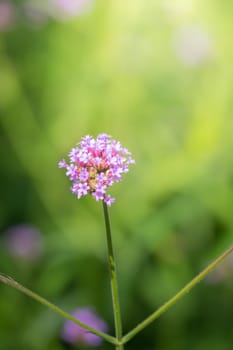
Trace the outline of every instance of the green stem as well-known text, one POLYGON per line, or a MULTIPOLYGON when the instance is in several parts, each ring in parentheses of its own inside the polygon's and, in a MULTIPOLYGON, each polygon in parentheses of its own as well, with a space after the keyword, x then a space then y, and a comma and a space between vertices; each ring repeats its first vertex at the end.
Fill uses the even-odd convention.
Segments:
POLYGON ((122 342, 124 344, 134 337, 134 336, 145 328, 166 311, 188 292, 219 264, 230 254, 233 252, 233 246, 232 246, 210 264, 200 273, 193 279, 183 288, 174 296, 164 304, 147 318, 139 324, 132 330, 123 337, 122 342))
POLYGON ((113 249, 111 233, 110 219, 109 218, 108 208, 105 202, 103 202, 103 206, 105 223, 107 241, 108 253, 109 267, 110 271, 111 285, 112 300, 114 316, 115 327, 116 337, 119 344, 115 346, 117 350, 123 350, 123 346, 121 342, 122 338, 122 326, 120 309, 119 298, 117 281, 116 270, 116 266, 113 249))
POLYGON ((42 304, 48 307, 63 317, 72 321, 83 328, 101 337, 110 343, 111 343, 117 346, 118 342, 115 337, 113 337, 109 335, 99 331, 81 322, 68 313, 64 311, 57 306, 51 303, 42 297, 23 286, 14 280, 10 277, 0 274, 0 282, 2 282, 18 290, 23 293, 42 304))

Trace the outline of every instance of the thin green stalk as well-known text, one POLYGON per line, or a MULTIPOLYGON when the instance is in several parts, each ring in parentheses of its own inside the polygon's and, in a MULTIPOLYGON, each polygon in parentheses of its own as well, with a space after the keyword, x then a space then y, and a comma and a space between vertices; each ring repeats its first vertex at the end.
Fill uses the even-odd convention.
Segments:
POLYGON ((124 344, 134 337, 134 336, 145 328, 166 311, 187 293, 209 273, 218 265, 230 254, 233 252, 233 246, 232 246, 210 264, 200 273, 193 279, 183 288, 174 296, 164 304, 147 318, 139 324, 132 330, 123 337, 122 342, 124 344))
POLYGON ((117 346, 118 342, 115 337, 113 337, 109 335, 99 331, 81 322, 68 313, 64 311, 57 306, 51 303, 42 297, 23 286, 14 280, 10 277, 0 274, 0 282, 2 282, 18 290, 23 293, 42 304, 48 307, 63 317, 72 321, 83 328, 101 337, 110 343, 111 343, 117 346))
POLYGON ((108 253, 109 267, 110 271, 111 285, 112 300, 114 317, 115 327, 116 337, 119 343, 116 347, 117 350, 123 350, 123 345, 121 344, 122 336, 122 325, 120 309, 119 298, 117 281, 116 270, 116 264, 114 256, 112 241, 111 232, 110 220, 109 217, 108 208, 105 202, 103 202, 103 206, 105 223, 107 241, 108 253))

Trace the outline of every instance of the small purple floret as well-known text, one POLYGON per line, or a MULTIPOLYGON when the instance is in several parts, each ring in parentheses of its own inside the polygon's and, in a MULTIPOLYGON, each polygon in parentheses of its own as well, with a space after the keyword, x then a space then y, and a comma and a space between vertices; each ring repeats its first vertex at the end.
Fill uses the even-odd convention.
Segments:
POLYGON ((129 165, 135 163, 131 156, 131 153, 125 148, 123 148, 120 142, 115 140, 110 136, 104 133, 98 135, 96 139, 89 135, 82 138, 80 143, 69 152, 69 164, 64 160, 59 161, 59 168, 66 168, 66 174, 73 183, 71 190, 73 194, 77 195, 78 199, 85 195, 90 194, 98 201, 104 201, 109 207, 116 200, 106 193, 107 189, 116 182, 122 181, 122 175, 127 172, 129 165))
POLYGON ((59 168, 66 168, 67 166, 67 164, 65 160, 64 159, 60 161, 59 162, 58 164, 59 168))
MULTIPOLYGON (((84 345, 94 347, 100 346, 103 341, 100 337, 94 334, 83 328, 71 321, 66 321, 63 328, 62 337, 63 340, 68 343, 78 345, 84 345)), ((102 332, 106 332, 108 328, 106 322, 97 316, 97 315, 92 309, 88 308, 82 308, 75 310, 72 314, 75 318, 89 326, 97 330, 102 332)))

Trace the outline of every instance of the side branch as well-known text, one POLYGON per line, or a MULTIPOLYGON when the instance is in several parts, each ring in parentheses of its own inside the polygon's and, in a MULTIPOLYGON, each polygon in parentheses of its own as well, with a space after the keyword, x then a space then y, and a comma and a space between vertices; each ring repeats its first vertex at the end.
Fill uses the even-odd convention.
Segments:
POLYGON ((124 344, 127 342, 151 323, 166 311, 188 292, 197 284, 205 278, 207 274, 209 274, 215 268, 229 255, 233 252, 233 246, 232 246, 227 250, 215 260, 211 263, 201 272, 194 278, 174 296, 159 308, 147 318, 139 324, 132 330, 123 337, 122 342, 124 344))
POLYGON ((63 317, 72 321, 83 328, 92 333, 93 333, 106 340, 106 341, 115 345, 118 345, 117 339, 107 334, 97 330, 78 320, 68 313, 64 311, 57 306, 53 304, 39 295, 33 292, 27 288, 23 286, 14 280, 10 277, 2 274, 0 274, 0 282, 1 282, 14 288, 25 294, 33 299, 46 306, 63 317))

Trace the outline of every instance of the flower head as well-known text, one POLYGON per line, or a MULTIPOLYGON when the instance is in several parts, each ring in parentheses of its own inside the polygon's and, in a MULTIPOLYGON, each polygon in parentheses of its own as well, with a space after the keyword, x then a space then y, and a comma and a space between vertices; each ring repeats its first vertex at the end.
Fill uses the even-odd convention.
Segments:
MULTIPOLYGON (((62 339, 66 342, 72 344, 79 345, 83 345, 95 347, 99 346, 102 342, 102 338, 96 335, 91 333, 87 330, 69 320, 65 322, 62 334, 62 339)), ((108 328, 106 322, 97 316, 93 310, 89 308, 81 308, 75 310, 72 314, 75 318, 91 327, 92 327, 99 331, 106 332, 108 328)))
POLYGON ((82 138, 80 143, 70 151, 69 156, 70 163, 68 163, 64 160, 59 161, 59 168, 66 168, 66 174, 73 183, 70 191, 77 196, 79 200, 84 195, 90 194, 98 201, 102 200, 109 206, 116 200, 106 193, 107 189, 116 182, 122 181, 122 175, 128 171, 128 165, 136 163, 131 157, 131 153, 125 148, 123 148, 120 142, 116 141, 110 136, 106 134, 99 134, 96 139, 88 135, 82 138))

